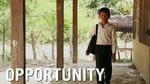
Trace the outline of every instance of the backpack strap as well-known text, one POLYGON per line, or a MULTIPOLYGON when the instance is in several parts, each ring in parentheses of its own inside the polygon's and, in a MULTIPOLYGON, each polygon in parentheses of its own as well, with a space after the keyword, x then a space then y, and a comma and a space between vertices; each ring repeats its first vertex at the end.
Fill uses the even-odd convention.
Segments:
POLYGON ((96 24, 96 41, 97 43, 97 39, 98 29, 98 24, 96 24))
POLYGON ((98 28, 98 24, 96 24, 96 36, 97 38, 98 28))

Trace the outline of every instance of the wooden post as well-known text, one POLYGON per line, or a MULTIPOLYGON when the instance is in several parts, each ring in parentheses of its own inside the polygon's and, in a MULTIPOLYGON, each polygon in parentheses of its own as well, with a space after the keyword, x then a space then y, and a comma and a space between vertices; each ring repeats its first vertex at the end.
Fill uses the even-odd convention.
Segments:
MULTIPOLYGON (((57 8, 56 6, 57 10, 57 68, 63 68, 64 66, 64 52, 63 54, 64 48, 63 50, 64 46, 64 42, 63 44, 64 38, 64 33, 63 35, 64 31, 63 29, 64 27, 64 7, 63 9, 64 5, 64 0, 57 0, 56 3, 57 8)), ((57 74, 59 75, 59 79, 62 79, 62 72, 61 71, 57 74)))
POLYGON ((73 63, 77 63, 78 58, 77 53, 78 55, 77 49, 78 43, 77 45, 78 41, 77 38, 78 34, 77 36, 77 31, 78 23, 77 25, 78 17, 78 0, 73 0, 73 29, 72 34, 73 32, 73 39, 72 37, 73 41, 72 39, 73 47, 73 60, 72 58, 73 62, 73 63))
POLYGON ((51 51, 52 55, 52 60, 56 61, 55 60, 55 56, 54 52, 55 46, 55 37, 56 36, 52 35, 52 47, 51 51))
POLYGON ((33 53, 33 59, 36 60, 37 59, 36 56, 36 42, 35 38, 34 33, 35 32, 31 31, 31 36, 30 34, 31 38, 31 41, 33 53))
POLYGON ((5 32, 4 25, 4 21, 3 24, 3 50, 2 61, 6 60, 4 59, 5 57, 5 32))
MULTIPOLYGON (((16 68, 21 68, 25 70, 25 0, 11 0, 11 50, 12 60, 11 58, 12 62, 12 67, 15 71, 16 68)), ((12 83, 13 84, 25 84, 25 75, 21 76, 20 76, 18 81, 13 80, 12 83)))
POLYGON ((122 59, 120 57, 120 51, 118 47, 118 60, 122 59))

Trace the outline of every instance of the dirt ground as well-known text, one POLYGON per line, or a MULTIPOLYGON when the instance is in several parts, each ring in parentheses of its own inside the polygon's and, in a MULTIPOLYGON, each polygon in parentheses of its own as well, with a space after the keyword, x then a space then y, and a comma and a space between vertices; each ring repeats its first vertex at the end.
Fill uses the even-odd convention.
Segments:
MULTIPOLYGON (((143 79, 141 78, 139 73, 137 73, 137 72, 132 64, 133 63, 113 63, 113 72, 112 77, 111 84, 145 84, 143 79)), ((93 75, 93 81, 69 81, 65 82, 63 81, 59 81, 55 82, 57 81, 45 82, 38 82, 31 78, 29 82, 25 83, 28 84, 96 84, 96 75, 93 75)), ((42 61, 27 60, 27 67, 34 68, 50 68, 55 67, 55 66, 54 62, 48 60, 42 61)), ((73 64, 69 62, 65 62, 65 67, 68 68, 94 68, 95 66, 95 61, 90 60, 92 61, 78 60, 80 61, 76 64, 73 64)), ((6 75, 5 73, 6 69, 10 67, 10 65, 9 64, 4 62, 0 62, 0 84, 10 84, 10 82, 7 82, 5 75, 6 75)))

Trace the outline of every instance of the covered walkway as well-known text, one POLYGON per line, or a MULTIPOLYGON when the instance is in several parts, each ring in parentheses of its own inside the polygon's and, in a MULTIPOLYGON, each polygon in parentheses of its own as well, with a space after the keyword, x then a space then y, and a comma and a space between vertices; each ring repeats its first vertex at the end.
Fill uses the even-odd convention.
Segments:
MULTIPOLYGON (((148 0, 133 0, 135 1, 134 8, 134 21, 133 19, 134 26, 134 51, 134 62, 138 70, 142 75, 147 84, 150 84, 150 49, 149 45, 150 41, 150 36, 149 38, 150 32, 149 30, 150 26, 150 18, 148 17, 150 14, 150 7, 149 5, 150 1, 148 0), (143 54, 143 50, 145 51, 143 54)), ((12 32, 11 39, 11 44, 12 66, 13 68, 17 68, 17 67, 25 69, 26 68, 25 49, 25 0, 11 0, 11 34, 12 32)), ((64 42, 63 44, 64 37, 63 33, 64 33, 63 29, 64 23, 63 25, 64 19, 64 15, 63 17, 64 9, 63 11, 64 4, 64 0, 56 0, 57 10, 57 62, 56 66, 59 68, 63 68, 64 66, 64 55, 63 57, 64 51, 63 53, 64 47, 64 42)), ((73 42, 72 40, 73 48, 73 63, 77 63, 77 22, 78 12, 77 8, 78 6, 77 4, 78 0, 73 0, 73 30, 72 28, 73 36, 73 42)), ((23 76, 19 78, 19 82, 15 81, 12 82, 12 84, 24 84, 26 83, 24 74, 23 76)), ((120 77, 118 78, 113 78, 115 79, 114 81, 122 82, 125 80, 121 80, 120 77)), ((119 69, 118 65, 117 65, 113 67, 117 67, 117 68, 119 72, 119 69)), ((133 82, 129 84, 135 84, 135 82, 131 81, 133 82)), ((117 75, 114 75, 114 77, 117 77, 117 75)), ((126 76, 123 75, 124 78, 126 78, 126 76)), ((121 68, 122 66, 122 65, 119 65, 121 68)), ((60 75, 59 77, 61 77, 60 72, 59 76, 60 75)), ((123 66, 125 68, 127 67, 125 66, 123 66)), ((129 83, 125 83, 123 84, 127 84, 129 83)), ((117 83, 120 84, 122 83, 117 83)))

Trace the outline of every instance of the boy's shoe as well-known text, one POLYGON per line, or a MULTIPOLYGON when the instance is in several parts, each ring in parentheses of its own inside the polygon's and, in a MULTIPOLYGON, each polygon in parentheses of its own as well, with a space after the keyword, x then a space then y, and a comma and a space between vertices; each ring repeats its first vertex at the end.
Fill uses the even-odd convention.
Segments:
POLYGON ((101 82, 97 82, 97 84, 105 84, 102 80, 101 82))
POLYGON ((107 84, 111 84, 110 81, 108 82, 105 83, 107 84))

